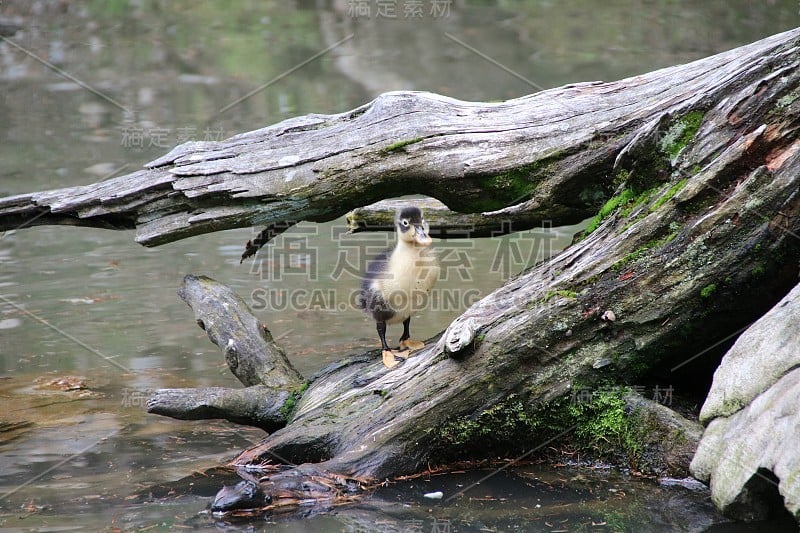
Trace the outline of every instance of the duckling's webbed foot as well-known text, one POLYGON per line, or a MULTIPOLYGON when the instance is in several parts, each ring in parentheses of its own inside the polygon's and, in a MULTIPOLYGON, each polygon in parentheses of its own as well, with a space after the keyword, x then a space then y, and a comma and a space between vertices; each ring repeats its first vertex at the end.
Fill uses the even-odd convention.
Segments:
POLYGON ((414 351, 422 349, 425 345, 424 342, 410 339, 410 317, 403 321, 404 330, 402 335, 400 339, 400 349, 407 349, 410 351, 414 351))
POLYGON ((383 364, 388 368, 392 368, 401 362, 405 360, 405 357, 400 355, 397 351, 393 350, 382 350, 382 356, 383 364))
POLYGON ((407 349, 412 352, 422 349, 425 345, 425 343, 420 341, 409 339, 405 339, 400 341, 400 348, 407 349))

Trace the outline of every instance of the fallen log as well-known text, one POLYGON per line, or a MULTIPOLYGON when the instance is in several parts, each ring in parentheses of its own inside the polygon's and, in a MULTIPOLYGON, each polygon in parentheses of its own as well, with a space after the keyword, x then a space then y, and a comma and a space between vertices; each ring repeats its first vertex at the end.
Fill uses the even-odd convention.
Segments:
POLYGON ((0 199, 0 231, 25 225, 60 224, 136 230, 138 243, 153 246, 199 234, 231 228, 305 220, 321 222, 334 219, 356 208, 395 194, 421 193, 438 199, 457 212, 527 211, 531 225, 546 219, 556 225, 575 223, 593 214, 614 191, 614 161, 656 130, 656 123, 699 109, 706 109, 744 81, 779 78, 792 68, 794 30, 699 61, 615 82, 578 83, 499 103, 473 103, 424 92, 392 92, 353 110, 340 114, 302 116, 218 142, 187 142, 148 164, 146 169, 91 185, 24 194, 0 199))
POLYGON ((797 35, 788 47, 750 65, 757 70, 781 56, 787 69, 773 65, 756 76, 732 76, 727 91, 702 95, 706 107, 694 113, 665 114, 649 121, 615 157, 618 188, 582 240, 549 261, 530 270, 476 304, 452 323, 440 340, 403 364, 397 371, 385 371, 376 363, 354 363, 317 377, 299 401, 287 426, 239 456, 236 465, 254 464, 273 453, 332 472, 375 480, 421 470, 446 447, 468 447, 475 434, 452 439, 453 428, 464 428, 499 405, 540 414, 542 406, 578 387, 610 380, 631 385, 661 372, 679 383, 676 373, 687 365, 707 380, 716 360, 697 362, 709 348, 761 315, 794 284, 798 274, 799 177, 797 35))
MULTIPOLYGON (((527 431, 523 445, 532 450, 552 438, 579 430, 559 400, 579 387, 598 388, 602 383, 630 384, 667 375, 679 385, 700 387, 717 361, 711 348, 760 316, 796 283, 800 253, 800 61, 800 30, 793 30, 713 57, 616 82, 577 84, 498 104, 467 103, 425 93, 391 93, 353 111, 337 115, 302 117, 216 143, 186 143, 149 165, 149 170, 94 185, 0 199, 0 222, 5 228, 33 215, 38 223, 74 223, 113 227, 137 227, 137 241, 150 245, 238 225, 328 220, 383 197, 412 192, 433 195, 455 212, 526 211, 529 221, 569 223, 597 214, 572 247, 512 279, 457 318, 438 339, 391 371, 369 356, 353 357, 320 371, 286 414, 286 425, 234 459, 234 465, 253 468, 276 456, 297 467, 269 475, 266 492, 284 479, 325 478, 315 491, 349 477, 369 483, 419 471, 451 453, 474 453, 482 436, 509 424, 527 431), (498 427, 480 427, 491 419, 498 427)), ((225 498, 225 510, 237 507, 236 498, 225 498)), ((290 364, 274 375, 292 375, 290 364)), ((300 505, 303 482, 293 496, 300 505)))

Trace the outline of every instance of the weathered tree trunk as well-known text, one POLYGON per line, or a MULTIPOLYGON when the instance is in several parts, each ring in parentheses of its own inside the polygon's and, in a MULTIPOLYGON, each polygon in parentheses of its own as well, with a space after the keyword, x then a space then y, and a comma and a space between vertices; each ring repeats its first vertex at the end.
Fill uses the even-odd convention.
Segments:
POLYGON ((71 224, 117 229, 137 228, 137 242, 151 246, 221 229, 301 220, 326 221, 345 214, 349 210, 396 194, 421 193, 438 198, 455 211, 472 212, 497 210, 530 212, 531 225, 547 219, 555 224, 572 223, 592 215, 614 189, 612 165, 623 148, 639 145, 631 142, 655 131, 661 118, 677 117, 695 109, 706 109, 751 81, 775 82, 793 68, 795 30, 693 63, 611 83, 596 82, 575 84, 500 103, 472 103, 423 92, 390 92, 355 110, 335 115, 306 115, 219 142, 188 142, 147 165, 147 169, 92 185, 17 195, 0 200, 0 230, 39 224, 71 224))
MULTIPOLYGON (((600 211, 582 239, 557 256, 525 272, 465 311, 437 340, 399 366, 387 371, 376 357, 355 357, 330 366, 311 378, 307 391, 274 422, 284 426, 235 459, 235 465, 252 465, 277 457, 300 466, 259 481, 267 491, 285 479, 329 476, 332 487, 341 487, 338 476, 372 481, 415 472, 437 458, 430 455, 450 423, 472 419, 510 399, 523 406, 540 405, 575 388, 603 380, 630 384, 659 368, 666 372, 697 363, 707 348, 758 317, 796 283, 800 253, 800 98, 799 29, 706 59, 612 83, 577 84, 498 104, 466 103, 427 93, 391 93, 346 114, 302 117, 216 143, 186 143, 149 165, 149 170, 89 186, 0 199, 0 225, 7 228, 38 215, 35 223, 68 223, 137 228, 139 243, 153 245, 200 233, 255 223, 268 224, 299 220, 325 221, 384 197, 417 191, 438 198, 454 211, 488 211, 500 230, 504 219, 526 220, 527 228, 547 219, 556 224, 574 222, 600 211)), ((285 363, 289 390, 303 380, 285 363)), ((161 392, 153 405, 167 402, 161 392)), ((293 484, 300 499, 304 485, 293 484)))

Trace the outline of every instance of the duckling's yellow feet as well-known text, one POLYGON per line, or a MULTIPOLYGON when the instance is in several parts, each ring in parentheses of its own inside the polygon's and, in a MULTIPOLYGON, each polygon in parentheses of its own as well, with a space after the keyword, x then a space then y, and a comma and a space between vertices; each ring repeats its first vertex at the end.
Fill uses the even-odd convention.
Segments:
POLYGON ((421 349, 425 346, 424 342, 414 340, 410 339, 407 339, 400 342, 400 347, 404 349, 408 349, 410 351, 416 351, 421 349))
POLYGON ((383 364, 388 368, 392 368, 405 359, 404 357, 394 350, 382 350, 382 356, 383 364))

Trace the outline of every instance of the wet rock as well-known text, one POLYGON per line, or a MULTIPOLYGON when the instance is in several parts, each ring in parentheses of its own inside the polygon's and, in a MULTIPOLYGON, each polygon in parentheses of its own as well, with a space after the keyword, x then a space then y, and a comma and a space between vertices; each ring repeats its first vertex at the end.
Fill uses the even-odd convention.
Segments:
POLYGON ((698 492, 704 492, 709 489, 706 485, 692 477, 686 477, 680 479, 665 477, 658 479, 659 485, 669 487, 678 486, 686 488, 686 489, 698 492))
POLYGON ((12 37, 22 28, 22 24, 20 20, 10 19, 4 18, 0 18, 0 36, 5 37, 12 37))
POLYGON ((702 426, 697 422, 686 419, 680 414, 666 406, 637 394, 625 395, 626 406, 637 416, 642 433, 642 451, 636 466, 638 470, 651 475, 675 477, 686 477, 689 473, 689 466, 702 434, 702 426))
POLYGON ((691 466, 692 475, 710 484, 713 502, 728 517, 748 521, 766 519, 788 509, 796 518, 800 518, 800 421, 800 284, 770 311, 745 331, 726 355, 715 373, 711 390, 701 411, 701 421, 707 426, 691 466))
POLYGON ((253 481, 249 480, 244 480, 233 486, 225 486, 219 491, 211 505, 212 512, 225 512, 240 509, 256 509, 268 504, 272 501, 269 495, 265 494, 259 485, 253 481))

